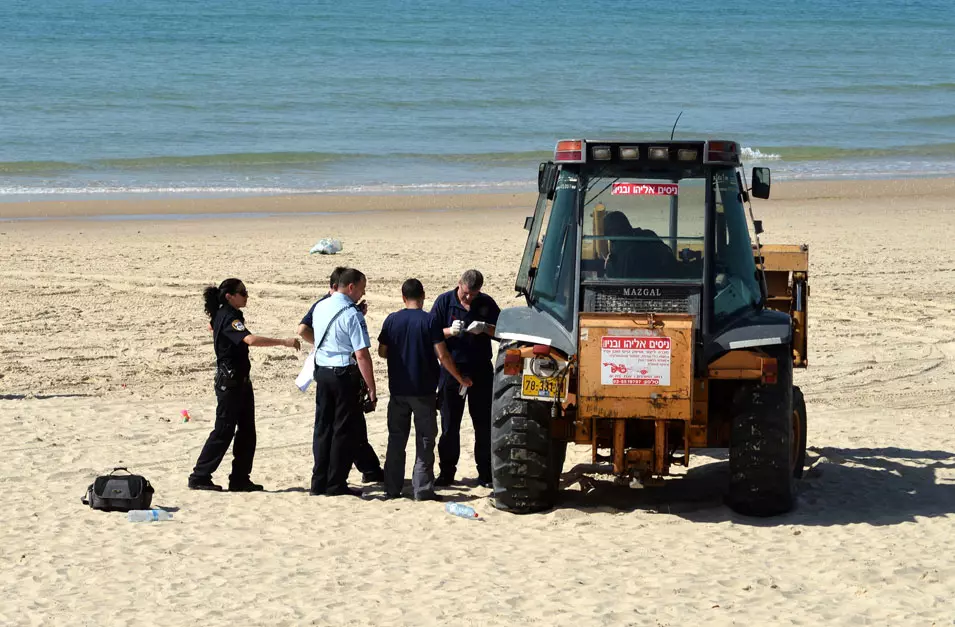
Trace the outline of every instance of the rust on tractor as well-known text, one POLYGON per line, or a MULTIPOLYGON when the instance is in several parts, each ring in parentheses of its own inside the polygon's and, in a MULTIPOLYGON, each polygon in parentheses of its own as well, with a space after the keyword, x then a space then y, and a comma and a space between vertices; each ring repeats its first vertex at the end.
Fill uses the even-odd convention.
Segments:
POLYGON ((692 416, 693 359, 694 347, 694 321, 692 316, 684 314, 658 314, 652 317, 629 314, 595 314, 580 314, 580 329, 577 404, 578 416, 586 418, 629 418, 690 420, 692 416), (641 350, 650 343, 666 340, 668 348, 667 355, 668 380, 654 384, 647 371, 630 372, 632 362, 625 359, 629 352, 641 350))

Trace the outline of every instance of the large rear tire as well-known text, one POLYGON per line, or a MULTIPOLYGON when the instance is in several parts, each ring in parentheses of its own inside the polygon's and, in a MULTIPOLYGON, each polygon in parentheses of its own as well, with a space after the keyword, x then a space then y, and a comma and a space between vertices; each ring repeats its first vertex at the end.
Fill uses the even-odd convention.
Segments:
POLYGON ((557 501, 560 477, 566 452, 566 442, 555 439, 551 434, 551 404, 521 399, 521 375, 504 375, 503 361, 506 350, 514 346, 501 344, 495 370, 492 409, 492 472, 494 487, 494 505, 499 509, 513 513, 524 514, 551 509, 557 501))
POLYGON ((730 479, 728 503, 733 510, 744 515, 764 517, 787 513, 794 507, 796 492, 795 475, 796 449, 793 430, 794 390, 792 383, 792 360, 785 351, 776 355, 778 367, 776 384, 748 384, 739 391, 730 439, 730 479))

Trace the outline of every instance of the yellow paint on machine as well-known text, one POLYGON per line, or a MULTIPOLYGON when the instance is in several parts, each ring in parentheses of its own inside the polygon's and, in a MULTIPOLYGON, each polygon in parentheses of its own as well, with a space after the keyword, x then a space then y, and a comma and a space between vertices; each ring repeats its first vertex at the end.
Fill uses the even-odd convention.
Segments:
POLYGON ((620 418, 692 420, 692 405, 694 336, 694 316, 683 314, 584 313, 580 315, 578 413, 579 418, 620 418))

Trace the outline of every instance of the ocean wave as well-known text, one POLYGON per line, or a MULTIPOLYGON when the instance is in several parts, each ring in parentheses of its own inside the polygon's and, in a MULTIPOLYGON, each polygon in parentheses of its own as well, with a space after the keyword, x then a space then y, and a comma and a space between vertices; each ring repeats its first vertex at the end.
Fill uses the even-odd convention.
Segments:
MULTIPOLYGON (((850 148, 830 146, 775 146, 763 149, 768 150, 777 158, 773 159, 786 162, 868 160, 877 159, 889 161, 895 159, 930 158, 938 158, 949 159, 955 158, 955 143, 940 143, 890 147, 868 147, 850 148)), ((747 157, 746 153, 747 149, 743 147, 743 160, 749 159, 756 160, 756 157, 747 157)))
POLYGON ((79 186, 40 186, 14 185, 0 186, 0 197, 9 196, 15 197, 34 196, 41 197, 60 196, 172 195, 230 196, 237 195, 290 195, 313 194, 331 195, 340 194, 401 194, 455 192, 472 190, 495 191, 530 191, 536 188, 536 182, 529 180, 511 180, 507 181, 443 182, 408 184, 372 183, 368 184, 336 185, 325 187, 199 185, 101 185, 79 186))
POLYGON ((76 171, 91 168, 82 164, 57 161, 16 161, 14 162, 0 162, 0 174, 11 175, 15 175, 19 174, 24 175, 76 171))
POLYGON ((955 126, 955 114, 950 114, 948 115, 921 117, 915 117, 906 119, 905 122, 912 123, 920 125, 936 127, 948 127, 955 126))
POLYGON ((499 153, 435 154, 431 153, 404 153, 393 156, 399 159, 403 158, 426 161, 481 164, 496 165, 532 164, 535 170, 538 162, 554 158, 554 153, 550 151, 525 151, 527 152, 499 153))
POLYGON ((775 161, 781 159, 780 154, 770 153, 764 153, 756 148, 743 146, 741 152, 741 157, 743 161, 775 161))
MULTIPOLYGON (((533 191, 537 163, 553 158, 549 151, 461 154, 406 154, 258 153, 188 157, 152 157, 77 164, 57 161, 32 161, 0 163, 0 202, 34 199, 188 196, 203 197, 316 194, 431 194, 491 191, 533 191), (329 163, 328 168, 302 164, 329 163), (248 164, 245 168, 233 167, 232 163, 248 164)), ((879 148, 850 148, 827 146, 766 146, 742 145, 744 163, 772 165, 777 180, 808 178, 886 178, 916 176, 947 176, 955 172, 955 143, 879 148)))
MULTIPOLYGON (((955 82, 936 82, 932 83, 860 84, 824 86, 809 90, 821 93, 843 95, 885 95, 915 93, 955 92, 955 82)), ((785 88, 779 91, 784 94, 805 95, 807 90, 803 87, 797 88, 785 88)))
MULTIPOLYGON (((222 154, 113 158, 79 162, 57 161, 16 161, 0 162, 0 175, 37 177, 41 176, 58 177, 73 174, 111 178, 109 174, 164 172, 175 178, 188 171, 229 173, 246 177, 252 175, 278 175, 291 171, 324 172, 342 165, 353 171, 399 172, 413 165, 419 167, 448 166, 476 170, 495 168, 535 171, 537 163, 554 158, 551 151, 530 151, 445 154, 416 152, 371 154, 366 153, 317 152, 226 153, 222 154)), ((955 142, 889 147, 786 146, 742 146, 743 161, 797 161, 924 157, 951 158, 955 153, 955 142)), ((955 125, 955 114, 930 118, 937 125, 955 125)))
POLYGON ((440 163, 457 163, 494 166, 508 166, 518 164, 533 164, 553 157, 553 153, 541 151, 527 151, 510 153, 476 153, 454 154, 426 153, 396 153, 384 154, 329 152, 299 152, 233 153, 198 155, 153 156, 126 158, 108 158, 79 162, 51 161, 16 161, 0 162, 0 174, 49 174, 86 171, 122 171, 212 169, 237 170, 280 170, 284 168, 297 168, 306 169, 324 166, 362 162, 389 161, 394 169, 401 169, 403 160, 440 163))
POLYGON ((47 174, 68 172, 113 170, 118 171, 190 169, 197 168, 258 168, 313 165, 318 164, 348 161, 362 156, 337 153, 242 153, 199 155, 136 157, 132 158, 108 158, 77 162, 51 161, 14 161, 0 162, 0 174, 47 174))
POLYGON ((104 168, 123 170, 150 169, 168 169, 206 167, 254 167, 301 166, 345 161, 362 158, 363 155, 332 152, 266 152, 262 153, 232 153, 201 155, 166 156, 108 159, 97 159, 91 163, 104 168))

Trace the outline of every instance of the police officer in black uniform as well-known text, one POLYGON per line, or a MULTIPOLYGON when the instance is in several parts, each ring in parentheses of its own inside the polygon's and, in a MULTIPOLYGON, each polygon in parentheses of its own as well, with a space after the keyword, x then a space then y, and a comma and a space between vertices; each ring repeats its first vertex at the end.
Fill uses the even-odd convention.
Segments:
POLYGON ((301 344, 297 338, 277 339, 254 335, 246 328, 241 310, 248 303, 248 293, 242 281, 235 278, 228 278, 217 287, 209 286, 204 291, 204 308, 210 319, 210 325, 213 335, 217 366, 215 381, 217 404, 215 425, 201 452, 188 482, 189 489, 221 491, 222 487, 212 482, 212 475, 218 468, 234 436, 233 463, 229 483, 229 491, 244 492, 263 490, 263 486, 253 483, 250 478, 256 444, 254 416, 254 398, 250 375, 249 346, 284 346, 298 350, 301 344))
POLYGON ((466 399, 460 394, 460 385, 446 369, 441 369, 438 392, 441 417, 441 434, 438 444, 440 474, 435 481, 435 486, 444 487, 453 484, 460 454, 460 428, 466 400, 475 434, 474 454, 478 473, 478 483, 483 487, 492 487, 491 464, 491 413, 493 374, 491 339, 501 310, 491 297, 481 292, 484 278, 478 270, 471 269, 463 273, 457 287, 438 296, 432 306, 431 313, 443 329, 448 349, 460 374, 471 379, 474 385, 466 389, 466 399))

